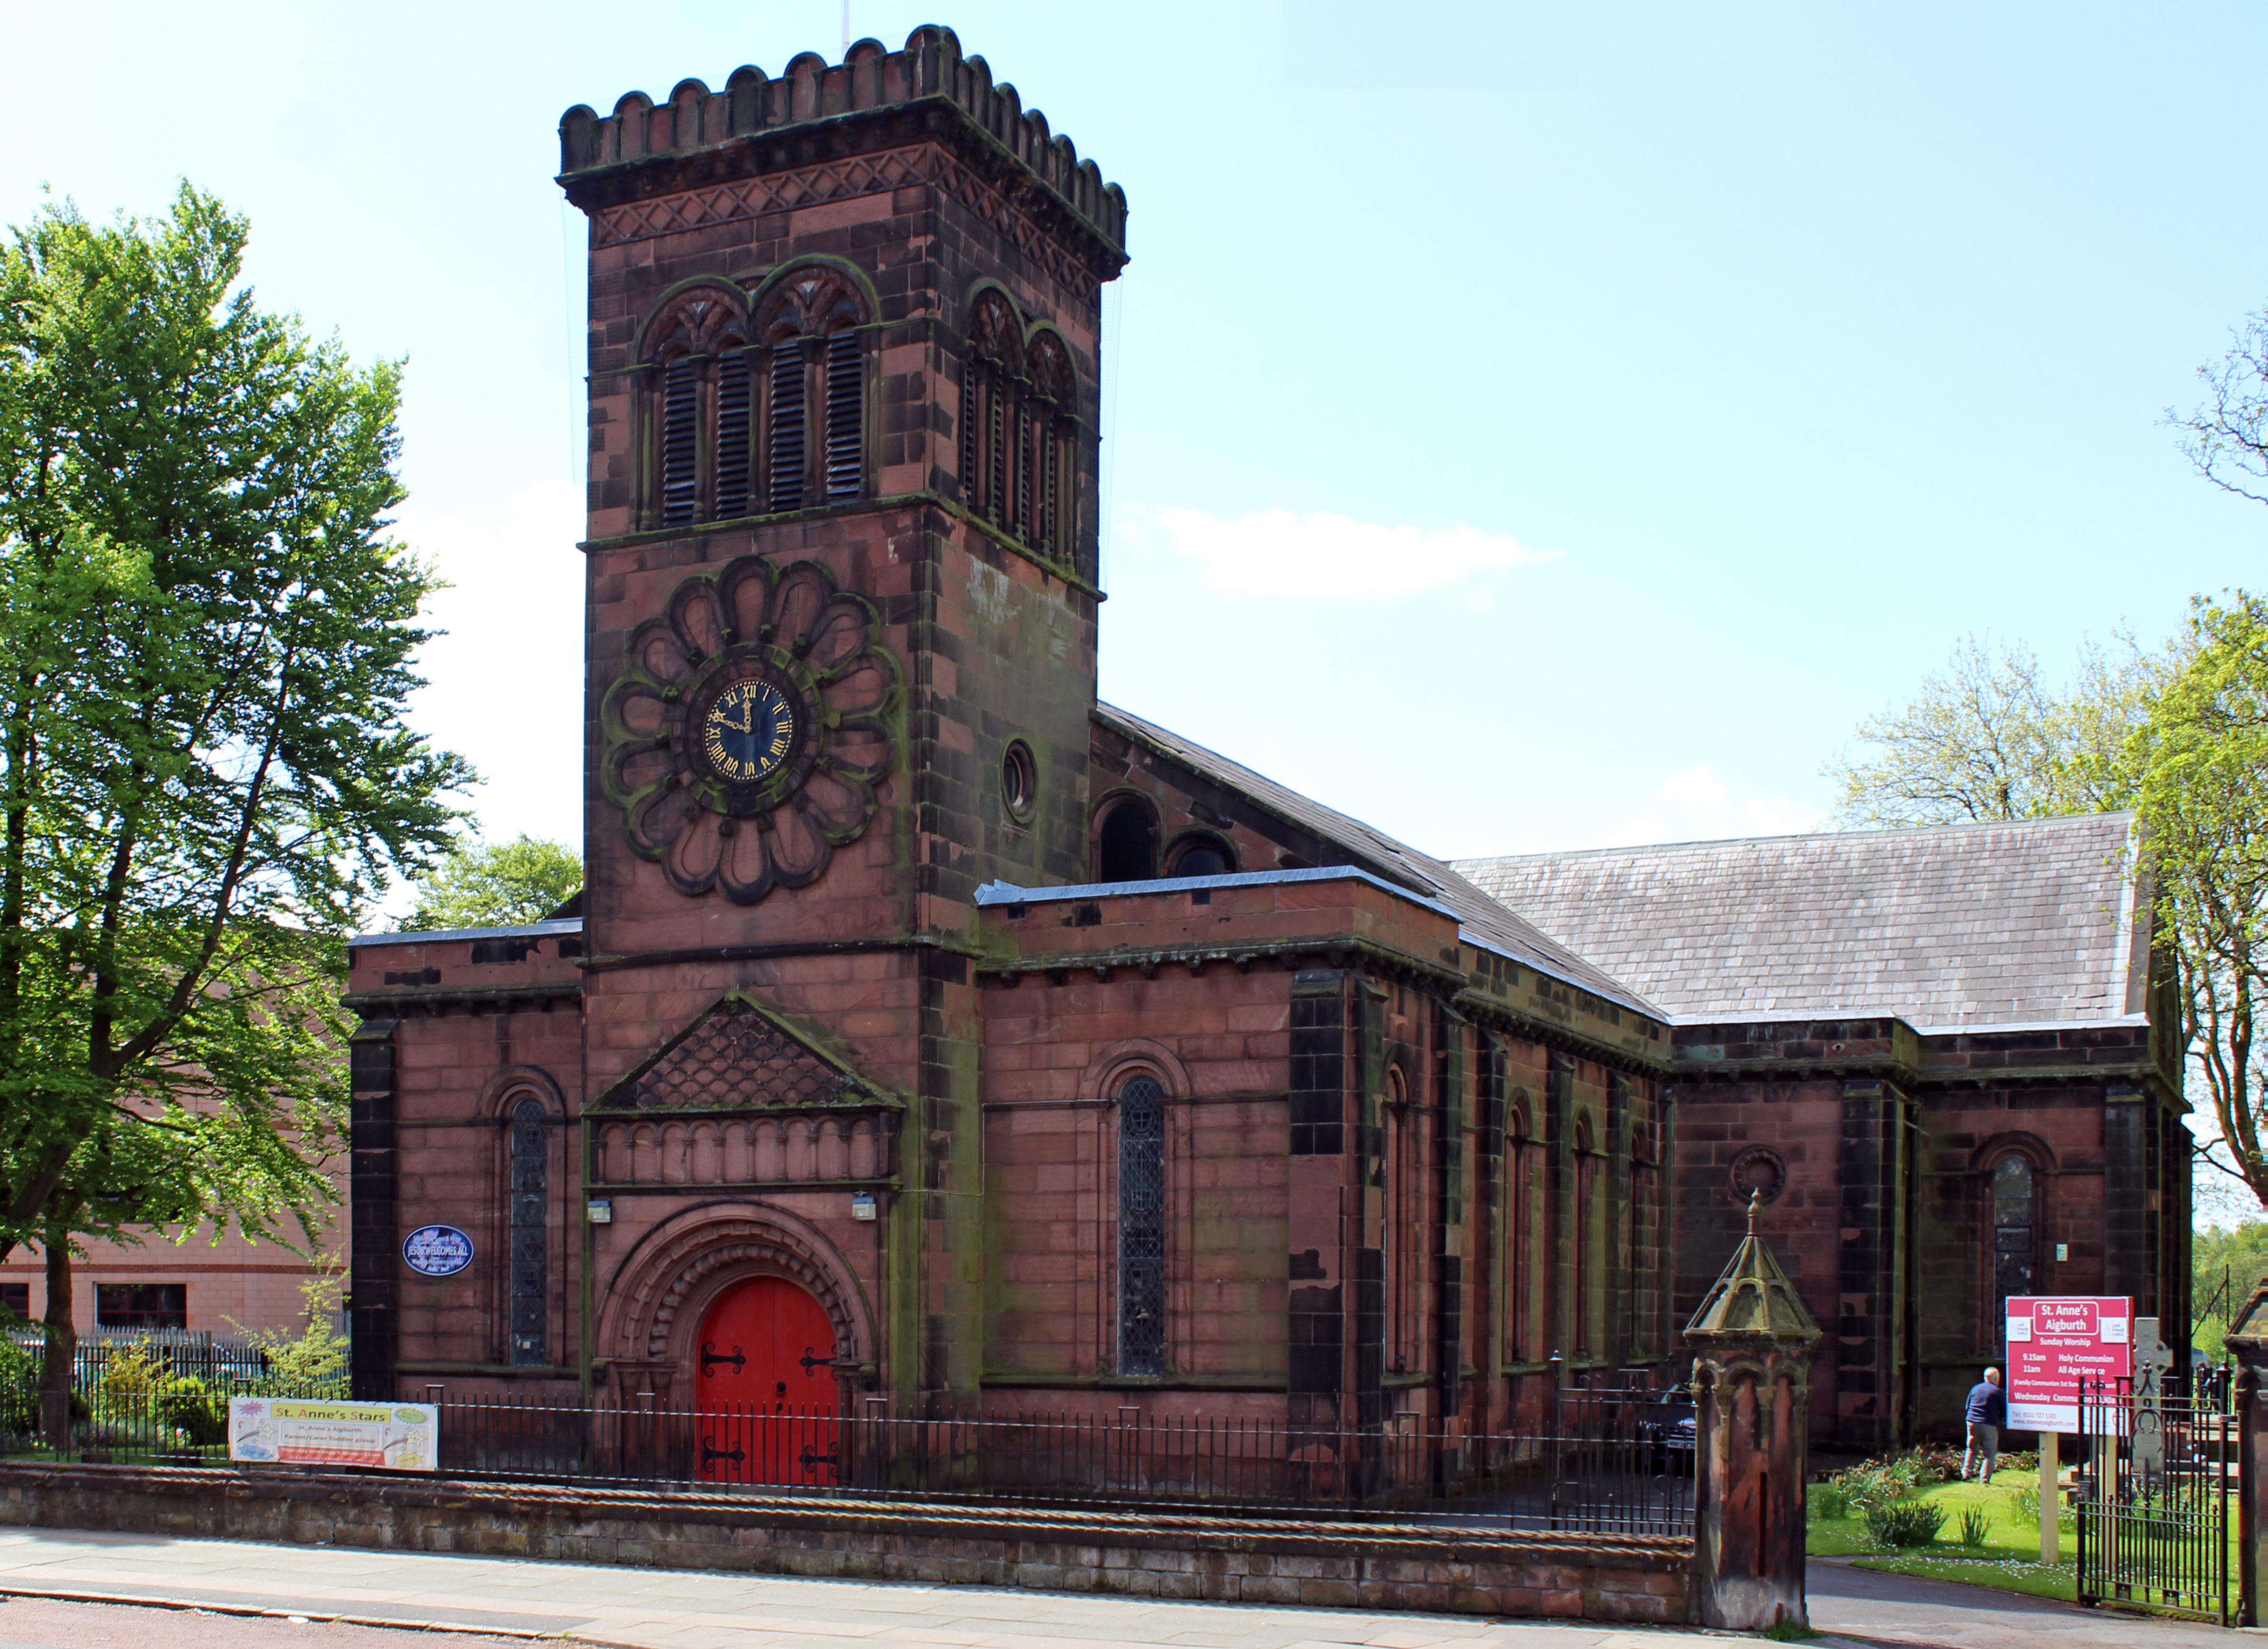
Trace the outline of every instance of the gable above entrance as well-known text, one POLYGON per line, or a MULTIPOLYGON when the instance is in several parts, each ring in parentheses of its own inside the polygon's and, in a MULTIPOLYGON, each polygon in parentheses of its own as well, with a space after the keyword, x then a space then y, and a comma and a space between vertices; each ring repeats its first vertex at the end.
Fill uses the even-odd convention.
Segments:
POLYGON ((871 1082, 792 1019, 748 996, 737 992, 726 995, 598 1098, 593 1110, 703 1112, 785 1109, 900 1108, 903 1102, 887 1088, 871 1082))

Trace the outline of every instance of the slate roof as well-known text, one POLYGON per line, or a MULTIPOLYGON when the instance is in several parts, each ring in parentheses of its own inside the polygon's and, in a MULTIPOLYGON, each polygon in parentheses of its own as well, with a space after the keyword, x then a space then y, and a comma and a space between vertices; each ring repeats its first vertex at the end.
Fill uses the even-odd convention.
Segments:
POLYGON ((2137 931, 2129 813, 1920 829, 1836 833, 1458 860, 1454 868, 1547 933, 1635 986, 1683 1023, 1871 1014, 1896 1015, 1920 1029, 2051 1025, 2138 1019, 2146 1006, 2147 921, 2137 931))
POLYGON ((1350 863, 1441 902, 1456 917, 1464 942, 1510 957, 1542 973, 1658 1020, 1664 1012, 1638 991, 1553 939, 1488 895, 1450 865, 1217 754, 1120 709, 1098 702, 1093 716, 1102 725, 1179 763, 1339 849, 1350 863))

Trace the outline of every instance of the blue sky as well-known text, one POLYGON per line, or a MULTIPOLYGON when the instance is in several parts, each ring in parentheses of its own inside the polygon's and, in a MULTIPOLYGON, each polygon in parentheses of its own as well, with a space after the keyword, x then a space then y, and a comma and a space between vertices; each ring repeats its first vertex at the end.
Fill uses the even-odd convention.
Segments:
MULTIPOLYGON (((850 29, 895 45, 919 21, 944 20, 1130 194, 1131 265, 1108 298, 1105 695, 1435 851, 1463 853, 1806 828, 1830 806, 1820 767, 1866 714, 1901 698, 1970 630, 2026 639, 2058 666, 2085 633, 2168 634, 2193 592, 2260 582, 2268 512, 2197 480, 2161 421, 2246 311, 2268 303, 2268 223, 2254 132, 2268 20, 2257 8, 1476 5, 1317 0, 1104 8, 968 3, 948 11, 853 0, 850 29)), ((419 721, 489 775, 476 802, 490 832, 578 833, 580 223, 551 184, 560 111, 842 45, 840 4, 165 6, 117 0, 11 18, 0 218, 20 223, 50 185, 93 212, 157 210, 183 174, 252 215, 259 292, 367 356, 408 356, 406 531, 453 578, 419 721)))

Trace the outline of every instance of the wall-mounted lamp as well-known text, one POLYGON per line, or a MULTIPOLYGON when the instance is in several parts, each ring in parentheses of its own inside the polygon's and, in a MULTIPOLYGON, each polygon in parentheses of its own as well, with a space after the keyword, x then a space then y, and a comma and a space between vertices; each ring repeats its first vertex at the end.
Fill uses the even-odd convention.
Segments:
POLYGON ((878 1218, 878 1202, 873 1193, 862 1191, 852 1194, 850 1204, 851 1217, 858 1221, 873 1221, 878 1218))
POLYGON ((611 1201, 608 1199, 590 1199, 586 1204, 586 1217, 589 1223, 594 1225, 607 1225, 612 1222, 612 1209, 611 1201))

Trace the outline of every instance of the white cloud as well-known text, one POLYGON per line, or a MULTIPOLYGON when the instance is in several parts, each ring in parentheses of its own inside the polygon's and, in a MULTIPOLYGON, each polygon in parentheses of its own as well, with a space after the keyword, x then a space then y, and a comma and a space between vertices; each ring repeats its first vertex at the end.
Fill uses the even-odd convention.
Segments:
POLYGON ((484 781, 471 799, 482 835, 492 839, 524 832, 581 843, 584 566, 578 547, 585 524, 581 489, 564 480, 541 482, 512 494, 499 519, 401 511, 392 535, 426 558, 451 585, 428 601, 425 621, 446 632, 425 645, 418 661, 430 683, 414 699, 409 720, 437 744, 468 757, 484 781))
POLYGON ((1120 521, 1121 533, 1145 548, 1160 541, 1198 563, 1207 587, 1242 594, 1360 600, 1435 589, 1484 571, 1557 560, 1562 552, 1531 548, 1507 534, 1485 533, 1461 524, 1446 529, 1363 522, 1326 511, 1301 515, 1279 508, 1226 519, 1191 509, 1129 510, 1120 521))

